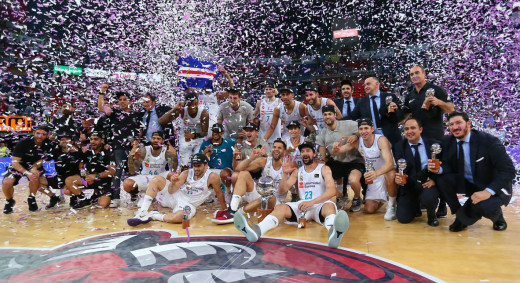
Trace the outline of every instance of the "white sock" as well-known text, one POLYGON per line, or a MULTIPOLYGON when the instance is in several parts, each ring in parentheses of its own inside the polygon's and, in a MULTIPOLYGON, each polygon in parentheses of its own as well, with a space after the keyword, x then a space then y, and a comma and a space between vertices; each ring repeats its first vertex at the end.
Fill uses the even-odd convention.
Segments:
POLYGON ((341 193, 343 193, 343 184, 336 184, 337 191, 341 193))
POLYGON ((261 231, 261 235, 263 235, 268 231, 278 226, 278 220, 275 216, 271 215, 269 215, 265 217, 258 225, 261 231))
POLYGON ((230 209, 233 211, 237 211, 238 208, 241 200, 241 196, 234 194, 233 195, 230 202, 230 209))
POLYGON ((389 201, 388 204, 389 208, 391 206, 395 206, 396 204, 396 197, 389 197, 389 201))
POLYGON ((140 210, 144 211, 148 211, 153 201, 153 198, 151 196, 147 195, 145 195, 140 210))
POLYGON ((336 214, 332 214, 328 216, 327 216, 324 221, 324 225, 327 229, 329 232, 331 228, 333 228, 335 218, 336 214))
POLYGON ((151 216, 152 219, 158 221, 164 221, 165 214, 155 213, 154 212, 151 216))

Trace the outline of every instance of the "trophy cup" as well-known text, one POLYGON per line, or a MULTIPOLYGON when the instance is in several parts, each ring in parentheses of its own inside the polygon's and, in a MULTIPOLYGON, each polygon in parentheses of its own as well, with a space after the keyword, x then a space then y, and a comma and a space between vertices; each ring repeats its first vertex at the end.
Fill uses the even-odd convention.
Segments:
POLYGON ((268 215, 272 212, 272 209, 269 209, 268 206, 269 199, 272 197, 275 191, 275 183, 273 178, 269 176, 262 176, 258 181, 257 185, 257 189, 259 193, 261 196, 261 206, 259 210, 259 215, 258 222, 260 222, 268 215))
POLYGON ((441 146, 437 143, 433 143, 431 147, 432 155, 432 161, 435 165, 435 170, 439 170, 440 168, 440 160, 436 158, 437 156, 442 150, 441 146))
POLYGON ((298 228, 305 228, 306 226, 306 217, 305 219, 306 210, 302 212, 301 211, 301 215, 299 219, 298 220, 298 228))
POLYGON ((185 206, 183 209, 183 213, 182 228, 185 229, 189 227, 190 227, 190 223, 189 216, 191 213, 191 208, 189 206, 185 206))
POLYGON ((402 158, 400 159, 399 159, 397 163, 398 167, 399 175, 401 176, 401 180, 400 185, 404 185, 408 182, 406 180, 408 176, 409 175, 404 174, 404 170, 406 169, 407 165, 406 160, 402 158))
POLYGON ((187 126, 186 124, 184 129, 185 135, 185 142, 190 142, 191 140, 191 138, 190 138, 185 134, 190 133, 194 133, 194 131, 193 127, 189 124, 187 126))
POLYGON ((426 99, 435 95, 435 90, 432 88, 431 88, 427 90, 426 89, 425 100, 423 103, 421 108, 427 110, 429 110, 431 105, 430 106, 430 102, 427 102, 426 99))
POLYGON ((393 100, 391 96, 387 96, 385 100, 387 106, 391 105, 389 104, 392 103, 393 100))
MULTIPOLYGON (((373 164, 373 162, 368 160, 365 163, 366 172, 374 171, 373 164)), ((373 181, 367 181, 366 179, 365 183, 368 185, 369 184, 373 184, 373 181)))
MULTIPOLYGON (((243 144, 241 143, 236 143, 235 146, 236 150, 241 152, 241 151, 243 148, 243 144)), ((240 153, 238 156, 237 154, 236 160, 241 160, 242 158, 240 153)))

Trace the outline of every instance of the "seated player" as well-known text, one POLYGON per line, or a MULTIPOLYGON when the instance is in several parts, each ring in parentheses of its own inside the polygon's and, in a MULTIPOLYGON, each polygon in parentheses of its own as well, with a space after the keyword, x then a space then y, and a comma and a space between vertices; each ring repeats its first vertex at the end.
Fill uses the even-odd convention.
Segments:
POLYGON ((301 134, 301 126, 298 120, 293 120, 288 123, 286 127, 290 137, 284 141, 287 146, 286 154, 290 155, 297 164, 298 168, 304 165, 303 164, 298 146, 304 142, 304 138, 301 134))
POLYGON ((220 180, 217 174, 209 170, 207 157, 203 154, 197 153, 191 157, 192 168, 184 171, 180 175, 176 173, 172 174, 169 182, 163 176, 155 176, 149 185, 143 202, 135 217, 127 220, 128 225, 133 226, 147 223, 153 220, 174 223, 178 223, 182 222, 185 208, 188 207, 190 212, 187 216, 188 220, 192 218, 196 212, 196 208, 202 204, 212 195, 210 190, 214 190, 220 203, 222 211, 227 208, 222 191, 220 189, 220 180), (171 213, 163 214, 157 211, 148 211, 152 203, 153 199, 157 199, 161 206, 173 209, 171 213))
POLYGON ((284 195, 293 185, 298 184, 298 192, 301 200, 297 202, 291 202, 279 205, 274 208, 273 212, 257 225, 246 219, 244 215, 239 212, 235 213, 234 222, 237 229, 244 234, 250 242, 255 242, 268 231, 278 226, 279 222, 285 219, 291 222, 297 222, 301 218, 314 221, 325 226, 329 232, 328 246, 337 249, 343 236, 348 229, 349 225, 349 221, 348 216, 345 211, 341 211, 337 212, 336 206, 330 199, 336 195, 336 190, 330 167, 315 161, 316 156, 315 145, 310 142, 304 142, 299 147, 304 165, 298 169, 292 161, 290 157, 286 157, 283 163, 282 168, 283 174, 280 182, 279 193, 284 195))

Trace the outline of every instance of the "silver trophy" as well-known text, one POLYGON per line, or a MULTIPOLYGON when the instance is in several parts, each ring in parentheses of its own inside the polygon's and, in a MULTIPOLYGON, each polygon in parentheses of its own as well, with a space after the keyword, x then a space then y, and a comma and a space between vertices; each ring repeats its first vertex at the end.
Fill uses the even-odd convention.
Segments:
POLYGON ((183 229, 190 227, 189 218, 189 217, 191 213, 191 207, 189 206, 185 206, 183 209, 183 216, 182 225, 183 229))
POLYGON ((397 162, 399 174, 401 176, 402 180, 400 184, 401 185, 405 185, 406 183, 407 174, 406 176, 404 173, 405 168, 406 170, 407 164, 407 163, 405 159, 402 158, 397 161, 397 162))
POLYGON ((387 96, 385 102, 386 100, 386 104, 387 106, 391 104, 389 103, 392 103, 393 100, 391 96, 387 96))
POLYGON ((440 161, 441 160, 437 159, 437 155, 442 151, 441 145, 437 143, 433 143, 431 147, 432 155, 432 160, 435 165, 435 170, 438 170, 440 167, 440 161))
MULTIPOLYGON (((365 162, 365 166, 366 172, 374 171, 373 162, 369 160, 366 160, 365 162)), ((373 181, 365 181, 366 184, 373 184, 373 181)))
POLYGON ((426 90, 425 97, 425 101, 423 103, 422 108, 428 110, 430 109, 430 102, 427 102, 426 99, 430 97, 434 97, 435 93, 435 90, 432 88, 430 88, 426 90))
MULTIPOLYGON (((235 147, 237 151, 241 151, 243 148, 244 147, 242 143, 237 143, 236 142, 235 147)), ((242 159, 241 154, 237 156, 236 160, 240 160, 242 159)))
POLYGON ((263 220, 264 218, 272 212, 272 211, 273 210, 268 208, 268 203, 270 199, 273 195, 275 191, 275 182, 273 178, 269 176, 263 176, 258 180, 257 184, 257 188, 258 192, 261 196, 261 206, 259 212, 260 216, 258 220, 259 222, 263 220))

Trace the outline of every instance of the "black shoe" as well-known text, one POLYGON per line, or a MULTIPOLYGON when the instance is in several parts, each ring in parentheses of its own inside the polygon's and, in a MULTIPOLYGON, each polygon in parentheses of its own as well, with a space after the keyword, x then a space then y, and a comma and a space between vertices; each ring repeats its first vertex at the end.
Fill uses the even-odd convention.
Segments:
POLYGON ((459 232, 463 230, 468 226, 463 224, 456 218, 454 222, 449 226, 449 230, 452 232, 459 232))
POLYGON ((5 214, 9 214, 13 212, 13 208, 16 202, 15 202, 14 198, 10 198, 12 199, 6 200, 6 201, 3 212, 5 214))
POLYGON ((422 216, 422 212, 420 209, 416 212, 415 217, 421 217, 422 216))
POLYGON ((136 193, 132 193, 135 191, 131 191, 133 192, 130 192, 131 201, 134 202, 136 202, 139 198, 139 196, 137 192, 136 193))
POLYGON ((493 229, 497 231, 503 231, 507 229, 507 224, 503 216, 503 214, 501 214, 498 218, 493 224, 493 229))
POLYGON ((445 201, 441 201, 437 210, 436 215, 437 218, 445 218, 447 215, 447 208, 446 203, 445 201))
POLYGON ((75 209, 80 209, 91 204, 91 200, 87 198, 78 198, 74 206, 72 207, 75 209))
POLYGON ((35 212, 34 211, 38 210, 38 206, 36 202, 35 196, 29 196, 27 199, 28 204, 29 208, 29 211, 35 212))
POLYGON ((54 207, 59 201, 60 203, 60 198, 58 196, 54 195, 50 197, 50 199, 49 203, 46 207, 46 209, 50 209, 54 207))
POLYGON ((435 211, 434 209, 427 211, 427 221, 428 225, 435 227, 440 225, 439 224, 439 223, 436 216, 435 211))
POLYGON ((69 202, 69 206, 72 207, 74 207, 76 205, 77 201, 77 196, 73 195, 70 198, 69 202))

